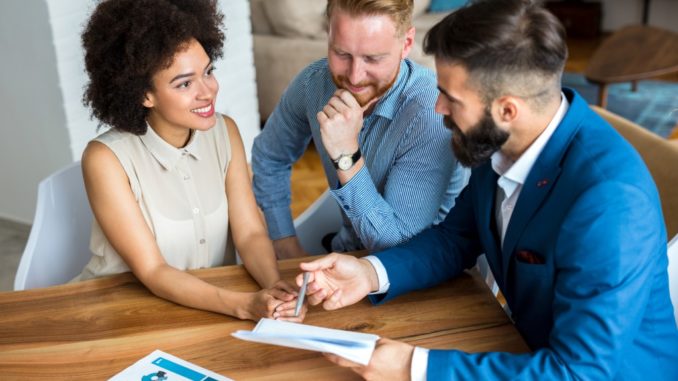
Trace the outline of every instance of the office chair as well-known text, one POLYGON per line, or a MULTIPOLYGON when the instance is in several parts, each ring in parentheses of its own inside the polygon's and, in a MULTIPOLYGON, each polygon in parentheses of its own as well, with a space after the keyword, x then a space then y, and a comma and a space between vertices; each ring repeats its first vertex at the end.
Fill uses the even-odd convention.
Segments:
POLYGON ((481 254, 477 259, 476 266, 479 273, 481 277, 485 282, 488 287, 492 292, 495 297, 496 297, 499 291, 499 288, 487 261, 485 254, 481 254))
POLYGON ((327 253, 321 242, 322 238, 329 233, 334 233, 338 232, 342 225, 342 215, 339 206, 327 190, 312 204, 300 215, 294 220, 294 224, 299 242, 306 252, 315 255, 327 253))
POLYGON ((89 206, 84 186, 80 162, 78 161, 52 174, 40 182, 38 189, 38 196, 35 215, 27 244, 22 255, 15 279, 14 290, 22 290, 66 283, 80 273, 91 257, 89 246, 91 227, 93 216, 89 206))
POLYGON ((647 166, 656 184, 660 197, 668 238, 675 236, 678 232, 678 194, 675 189, 678 183, 678 173, 675 169, 675 165, 678 161, 678 144, 663 138, 632 122, 625 119, 609 111, 592 105, 592 109, 612 125, 638 152, 647 166))
POLYGON ((669 261, 668 272, 670 291, 670 295, 674 311, 674 318, 678 327, 678 234, 668 243, 668 259, 669 261))

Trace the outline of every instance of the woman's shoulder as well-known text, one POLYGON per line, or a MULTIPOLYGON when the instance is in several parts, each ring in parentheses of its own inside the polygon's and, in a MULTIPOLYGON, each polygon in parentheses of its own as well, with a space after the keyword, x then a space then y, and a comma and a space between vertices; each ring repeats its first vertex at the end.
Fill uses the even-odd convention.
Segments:
POLYGON ((231 156, 231 141, 229 133, 229 128, 235 126, 235 122, 228 116, 223 114, 217 113, 216 116, 216 123, 214 127, 208 131, 208 139, 215 143, 213 145, 216 149, 218 158, 221 165, 225 168, 230 160, 231 156))
POLYGON ((137 136, 129 132, 117 130, 117 129, 112 128, 95 137, 89 142, 99 142, 103 144, 112 148, 117 145, 124 144, 134 139, 137 136))
POLYGON ((132 157, 134 156, 133 152, 138 151, 134 146, 140 142, 137 135, 124 131, 120 131, 112 128, 98 135, 89 142, 83 153, 83 161, 118 161, 125 169, 133 161, 132 157))
POLYGON ((236 124, 234 120, 229 116, 225 114, 223 114, 217 113, 217 122, 215 126, 219 134, 224 134, 228 135, 228 129, 232 127, 235 127, 236 124))

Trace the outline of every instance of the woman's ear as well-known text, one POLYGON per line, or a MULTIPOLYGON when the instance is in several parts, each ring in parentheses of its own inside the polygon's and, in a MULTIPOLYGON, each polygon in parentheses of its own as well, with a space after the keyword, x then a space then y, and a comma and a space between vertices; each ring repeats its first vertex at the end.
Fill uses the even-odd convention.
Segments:
POLYGON ((143 106, 147 108, 153 108, 154 106, 154 100, 153 95, 149 92, 147 92, 144 97, 144 101, 142 103, 143 106))

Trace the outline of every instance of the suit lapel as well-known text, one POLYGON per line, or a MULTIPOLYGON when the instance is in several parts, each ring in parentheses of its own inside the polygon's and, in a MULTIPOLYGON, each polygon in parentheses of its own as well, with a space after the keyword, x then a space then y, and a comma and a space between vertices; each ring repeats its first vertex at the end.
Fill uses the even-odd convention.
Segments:
MULTIPOLYGON (((483 167, 478 169, 480 180, 480 189, 488 189, 488 192, 479 192, 479 215, 478 213, 480 231, 484 232, 488 235, 483 238, 483 245, 488 263, 493 271, 497 275, 496 271, 501 271, 502 266, 500 242, 497 230, 496 221, 494 217, 495 210, 494 206, 496 196, 498 175, 491 167, 489 163, 483 165, 483 167)), ((494 276, 501 287, 504 281, 497 276, 494 276)))
POLYGON ((568 111, 540 154, 529 174, 519 196, 507 229, 502 250, 502 266, 503 278, 507 279, 509 263, 518 242, 533 215, 537 212, 557 180, 561 170, 560 165, 570 143, 579 128, 580 121, 589 106, 573 91, 564 87, 563 91, 570 102, 568 111))

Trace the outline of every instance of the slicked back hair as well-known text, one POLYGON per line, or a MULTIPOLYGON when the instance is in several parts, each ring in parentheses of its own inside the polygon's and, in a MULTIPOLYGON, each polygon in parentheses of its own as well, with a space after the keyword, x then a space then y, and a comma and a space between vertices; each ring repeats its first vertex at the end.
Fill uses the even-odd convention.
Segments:
POLYGON ((536 0, 480 0, 450 14, 427 33, 424 43, 424 52, 434 55, 437 61, 453 64, 460 64, 468 71, 471 85, 476 87, 486 104, 503 95, 512 95, 526 98, 535 106, 539 106, 560 93, 560 79, 568 53, 564 29, 558 20, 536 0))

